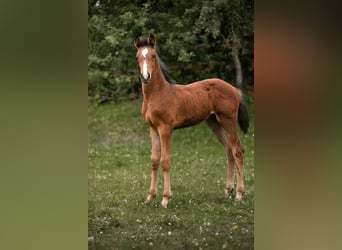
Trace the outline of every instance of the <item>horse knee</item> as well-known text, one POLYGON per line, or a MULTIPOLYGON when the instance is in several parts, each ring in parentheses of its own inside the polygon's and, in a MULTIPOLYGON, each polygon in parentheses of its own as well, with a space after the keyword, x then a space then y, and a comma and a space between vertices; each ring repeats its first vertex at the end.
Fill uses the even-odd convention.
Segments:
POLYGON ((165 171, 169 172, 171 167, 171 163, 170 159, 162 159, 161 162, 163 169, 163 171, 165 171))
POLYGON ((152 170, 157 170, 160 164, 160 160, 155 158, 152 158, 151 160, 152 170))

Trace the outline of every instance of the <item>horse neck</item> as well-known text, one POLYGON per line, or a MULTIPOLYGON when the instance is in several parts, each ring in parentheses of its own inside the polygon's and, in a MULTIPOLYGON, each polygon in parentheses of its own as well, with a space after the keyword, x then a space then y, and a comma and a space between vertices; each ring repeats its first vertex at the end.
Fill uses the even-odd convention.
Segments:
POLYGON ((170 87, 170 85, 166 80, 161 70, 159 62, 156 56, 156 60, 155 63, 156 63, 154 72, 153 72, 151 81, 147 84, 142 83, 142 86, 143 94, 145 98, 149 98, 153 93, 159 93, 164 90, 170 87))

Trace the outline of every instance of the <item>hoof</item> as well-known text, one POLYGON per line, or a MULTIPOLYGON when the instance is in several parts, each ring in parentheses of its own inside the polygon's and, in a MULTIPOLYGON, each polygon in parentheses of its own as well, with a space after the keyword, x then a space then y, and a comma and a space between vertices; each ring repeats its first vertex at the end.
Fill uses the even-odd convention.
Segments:
POLYGON ((155 194, 153 195, 149 194, 146 199, 144 203, 147 204, 145 205, 151 204, 154 199, 156 195, 155 194))
POLYGON ((167 207, 169 200, 167 197, 163 197, 163 199, 161 203, 161 205, 163 208, 167 208, 167 207))
POLYGON ((231 194, 233 193, 233 188, 226 188, 224 191, 224 198, 231 198, 231 194))
POLYGON ((235 197, 236 201, 241 201, 242 199, 243 193, 245 192, 239 192, 239 190, 236 194, 236 199, 235 197))
POLYGON ((238 196, 238 194, 235 199, 235 200, 239 202, 240 201, 242 200, 242 196, 238 196))

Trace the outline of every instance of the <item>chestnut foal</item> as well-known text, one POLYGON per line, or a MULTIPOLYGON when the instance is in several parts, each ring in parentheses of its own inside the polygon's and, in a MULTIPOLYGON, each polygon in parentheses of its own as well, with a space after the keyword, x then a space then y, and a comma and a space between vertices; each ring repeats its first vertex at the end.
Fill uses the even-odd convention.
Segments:
POLYGON ((150 134, 152 145, 151 161, 152 163, 152 171, 151 182, 147 198, 145 202, 147 204, 152 203, 157 191, 157 182, 158 168, 161 163, 163 169, 164 183, 163 199, 161 203, 162 207, 166 208, 171 197, 170 176, 171 163, 170 158, 171 134, 174 129, 195 125, 203 121, 209 126, 223 146, 228 159, 227 180, 225 192, 226 198, 232 193, 234 186, 234 170, 237 169, 237 180, 236 199, 241 200, 244 193, 243 168, 243 160, 244 150, 240 142, 236 126, 237 121, 243 133, 247 133, 249 125, 249 118, 247 108, 243 101, 240 91, 225 81, 216 78, 203 80, 187 85, 172 84, 167 81, 165 66, 160 60, 156 52, 156 40, 152 34, 147 37, 135 37, 134 44, 137 49, 136 57, 139 65, 143 96, 142 113, 143 117, 150 127, 150 134))

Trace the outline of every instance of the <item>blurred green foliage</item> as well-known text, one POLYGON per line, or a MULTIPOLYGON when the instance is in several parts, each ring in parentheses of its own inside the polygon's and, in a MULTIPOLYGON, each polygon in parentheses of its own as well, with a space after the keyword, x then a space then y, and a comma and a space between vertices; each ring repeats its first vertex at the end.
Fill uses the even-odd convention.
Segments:
POLYGON ((138 75, 138 68, 135 58, 135 49, 132 41, 135 36, 154 34, 157 39, 157 46, 158 54, 169 67, 173 78, 179 83, 184 84, 211 77, 221 78, 233 84, 235 80, 235 70, 231 52, 232 47, 237 46, 239 50, 240 59, 242 67, 245 89, 253 90, 254 80, 254 66, 253 62, 254 56, 253 46, 254 38, 253 15, 254 5, 253 1, 231 0, 215 0, 211 1, 199 0, 175 1, 168 0, 134 1, 122 0, 118 1, 110 0, 88 0, 88 95, 91 102, 99 103, 113 101, 131 100, 140 96, 141 86, 138 75))

